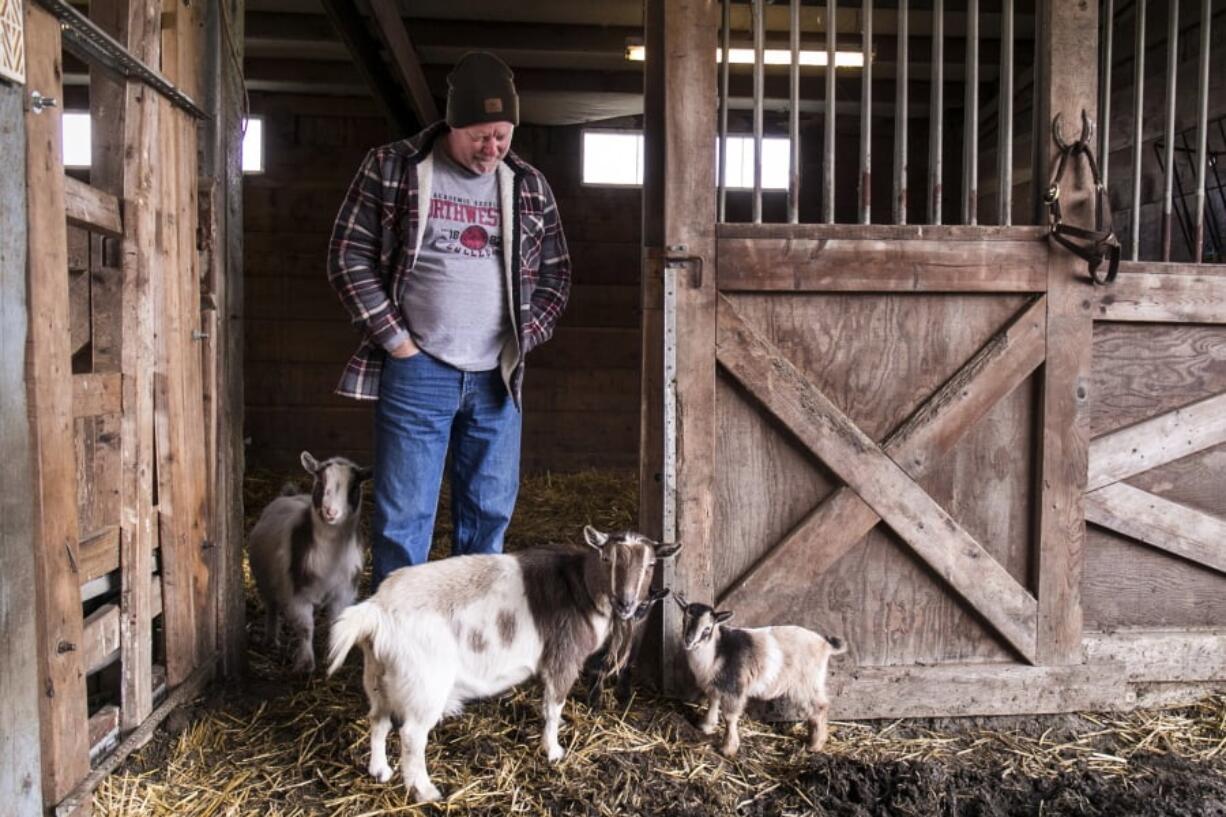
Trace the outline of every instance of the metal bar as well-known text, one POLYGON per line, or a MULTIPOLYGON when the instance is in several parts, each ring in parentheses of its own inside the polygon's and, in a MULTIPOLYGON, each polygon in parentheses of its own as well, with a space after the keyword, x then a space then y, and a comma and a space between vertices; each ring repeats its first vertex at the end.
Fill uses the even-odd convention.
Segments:
POLYGON ((1103 185, 1107 187, 1110 167, 1110 145, 1109 138, 1110 130, 1114 21, 1114 0, 1104 0, 1105 4, 1102 13, 1102 33, 1103 43, 1101 76, 1099 124, 1099 161, 1100 175, 1103 185))
POLYGON ((934 0, 934 17, 932 65, 933 75, 931 87, 931 102, 929 144, 929 222, 939 226, 942 222, 942 156, 944 97, 943 93, 944 77, 944 0, 934 0))
POLYGON ((835 223, 835 136, 836 114, 836 72, 837 0, 826 0, 825 41, 827 60, 826 64, 824 154, 823 179, 823 220, 827 223, 835 223))
POLYGON ((1135 37, 1134 70, 1134 112, 1132 178, 1132 207, 1130 231, 1131 241, 1131 259, 1135 261, 1139 259, 1140 239, 1141 174, 1143 137, 1143 111, 1146 20, 1147 0, 1137 0, 1136 13, 1134 24, 1135 37))
MULTIPOLYGON (((1181 225, 1190 255, 1194 255, 1193 244, 1194 240, 1192 231, 1193 219, 1190 206, 1187 200, 1187 193, 1184 189, 1183 184, 1176 169, 1175 183, 1177 200, 1182 211, 1181 225)), ((1192 162, 1191 157, 1192 153, 1186 130, 1180 133, 1182 148, 1174 158, 1177 163, 1179 154, 1187 155, 1190 166, 1192 162)))
POLYGON ((871 87, 872 81, 871 47, 872 33, 872 0, 862 0, 862 45, 863 63, 861 87, 860 172, 859 221, 865 224, 871 223, 871 194, 872 156, 871 131, 872 119, 871 115, 872 97, 871 87))
POLYGON ((979 0, 969 0, 967 12, 967 66, 965 87, 963 165, 963 187, 962 220, 965 225, 977 225, 978 139, 978 113, 979 109, 978 94, 979 70, 979 0))
POLYGON ((1195 207, 1195 228, 1193 232, 1195 243, 1193 258, 1196 263, 1203 263, 1203 253, 1205 218, 1205 191, 1207 158, 1208 114, 1211 22, 1211 0, 1202 0, 1198 101, 1196 190, 1195 207))
POLYGON ((907 224, 908 119, 909 31, 909 0, 899 0, 897 46, 897 63, 895 129, 895 177, 893 201, 893 222, 900 225, 907 224))
POLYGON ((136 58, 122 45, 65 0, 36 0, 36 2, 60 21, 64 48, 83 61, 99 66, 126 78, 138 81, 165 97, 174 106, 201 120, 210 118, 192 99, 160 73, 136 58))
POLYGON ((1179 0, 1170 0, 1167 45, 1168 50, 1166 99, 1167 109, 1165 136, 1165 153, 1164 186, 1162 217, 1162 261, 1170 261, 1172 245, 1172 199, 1174 172, 1174 151, 1177 83, 1179 19, 1180 15, 1179 0))
POLYGON ((663 325, 663 459, 661 473, 663 486, 662 525, 662 542, 669 543, 676 542, 677 518, 677 328, 677 277, 679 270, 684 272, 684 266, 677 267, 665 260, 663 275, 662 321, 663 325))
POLYGON ((726 220, 726 199, 727 195, 726 180, 729 89, 729 78, 730 16, 730 0, 722 0, 722 40, 721 63, 721 80, 719 121, 718 168, 718 221, 722 222, 726 220))
POLYGON ((789 223, 799 223, 800 170, 799 97, 800 75, 800 0, 790 0, 790 13, 789 28, 791 57, 790 70, 789 153, 789 188, 788 215, 789 223))
POLYGON ((998 154, 999 166, 998 177, 1000 181, 998 211, 998 223, 1008 226, 1012 224, 1013 160, 1014 78, 1014 0, 1003 0, 1002 11, 1001 55, 1001 80, 998 111, 998 154))
POLYGON ((752 218, 754 224, 762 223, 762 158, 763 136, 764 70, 765 38, 764 0, 753 0, 752 10, 753 22, 754 65, 753 74, 753 185, 752 218))

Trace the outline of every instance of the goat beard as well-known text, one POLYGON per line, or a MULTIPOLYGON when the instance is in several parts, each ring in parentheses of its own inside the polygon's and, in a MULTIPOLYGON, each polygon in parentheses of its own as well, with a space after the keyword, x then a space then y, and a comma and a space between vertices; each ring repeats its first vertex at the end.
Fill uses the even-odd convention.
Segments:
POLYGON ((610 676, 619 674, 626 666, 630 658, 635 633, 640 622, 633 620, 614 619, 612 623, 606 651, 597 680, 600 685, 610 676))

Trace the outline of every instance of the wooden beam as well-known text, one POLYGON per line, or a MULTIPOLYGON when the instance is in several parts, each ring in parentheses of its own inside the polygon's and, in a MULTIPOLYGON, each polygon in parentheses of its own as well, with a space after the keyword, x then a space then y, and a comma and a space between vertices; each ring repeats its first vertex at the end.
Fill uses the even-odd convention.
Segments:
MULTIPOLYGON (((160 274, 154 249, 159 231, 154 196, 162 165, 154 161, 159 123, 157 99, 136 83, 116 82, 103 71, 91 72, 91 113, 93 122, 91 179, 95 185, 125 202, 124 236, 118 274, 107 277, 103 302, 95 305, 95 328, 102 322, 111 341, 98 361, 107 371, 121 370, 123 412, 120 425, 120 569, 121 729, 125 734, 138 727, 152 711, 152 640, 148 570, 153 548, 152 442, 153 305, 150 296, 151 279, 160 274)), ((161 3, 156 0, 93 0, 90 4, 90 17, 146 64, 159 65, 161 60, 161 3)))
POLYGON ((373 95, 377 104, 384 113, 393 130, 393 136, 402 137, 410 135, 420 128, 420 124, 409 111, 408 103, 380 57, 380 45, 367 29, 365 21, 358 12, 353 0, 321 0, 325 12, 348 49, 359 71, 373 95))
POLYGON ((119 568, 120 562, 120 531, 118 526, 110 526, 90 535, 80 543, 78 559, 80 572, 79 578, 82 585, 106 575, 119 568))
POLYGON ((830 666, 831 717, 842 720, 859 719, 1037 714, 1091 710, 1115 710, 1132 706, 1137 695, 1126 683, 1124 666, 1117 664, 1040 667, 1005 664, 972 664, 844 669, 837 658, 830 666))
POLYGON ((1147 630, 1119 631, 1108 633, 1087 633, 1083 643, 1086 664, 1116 663, 1126 667, 1126 678, 1131 682, 1179 682, 1226 680, 1226 633, 1189 630, 1147 630))
POLYGON ((377 24, 399 71, 403 85, 418 121, 424 125, 435 122, 441 118, 421 67, 421 63, 399 11, 399 4, 394 0, 370 0, 377 24))
POLYGON ((876 239, 837 239, 726 238, 718 240, 718 283, 720 291, 938 292, 1043 292, 1047 286, 1047 246, 1036 241, 1002 241, 982 242, 876 239))
POLYGON ((90 717, 88 727, 91 762, 104 755, 119 742, 120 712, 117 706, 110 704, 102 707, 90 717))
MULTIPOLYGON (((61 109, 53 107, 40 113, 26 112, 27 151, 25 160, 28 194, 29 249, 28 258, 30 321, 28 371, 33 461, 32 477, 36 487, 35 520, 39 639, 41 707, 44 801, 55 803, 88 773, 87 714, 82 651, 83 620, 77 571, 77 532, 76 472, 72 442, 72 398, 68 303, 67 246, 61 142, 61 109)), ((47 96, 62 98, 60 32, 58 20, 33 2, 25 7, 28 85, 47 96)))
POLYGON ((103 605, 86 617, 84 625, 84 638, 83 659, 87 674, 91 674, 118 659, 119 643, 119 627, 120 611, 118 605, 112 603, 103 605))
MULTIPOLYGON (((32 478, 28 386, 25 373, 28 314, 26 173, 0 172, 0 463, 0 560, 0 678, 0 788, 0 800, 11 817, 41 817, 43 810, 42 787, 33 784, 41 775, 39 700, 38 600, 34 511, 38 487, 32 478)), ((23 163, 27 154, 23 104, 28 90, 25 86, 0 82, 0 154, 23 163)))
MULTIPOLYGON (((1046 302, 1039 297, 987 343, 882 443, 883 450, 915 481, 921 478, 998 402, 1034 372, 1044 357, 1046 302)), ((880 517, 851 489, 844 486, 837 488, 721 595, 718 606, 734 609, 745 622, 765 624, 783 617, 788 606, 880 522, 880 517)))
POLYGON ((117 197, 67 175, 64 180, 67 223, 92 231, 118 237, 123 234, 120 205, 117 197))
POLYGON ((1118 482, 1089 493, 1085 499, 1086 520, 1219 572, 1226 572, 1226 520, 1169 500, 1122 482, 1118 482))
POLYGON ((1226 323, 1226 277, 1219 275, 1188 275, 1129 273, 1121 273, 1113 284, 1097 295, 1094 311, 1095 320, 1175 323, 1226 323))
POLYGON ((1092 491, 1226 442, 1226 393, 1222 393, 1164 413, 1128 427, 1097 437, 1090 443, 1087 490, 1092 491))
MULTIPOLYGON (((1090 429, 1089 390, 1092 343, 1092 303, 1097 293, 1088 278, 1085 262, 1060 247, 1051 249, 1048 290, 1047 355, 1043 381, 1037 513, 1038 545, 1039 662, 1060 665, 1079 661, 1083 618, 1080 598, 1085 538, 1084 496, 1090 429)), ((1040 0, 1038 7, 1040 38, 1037 69, 1038 132, 1046 135, 1053 117, 1059 113, 1067 130, 1080 120, 1083 111, 1097 109, 1097 49, 1093 47, 1098 29, 1097 3, 1068 3, 1061 0, 1040 0)), ((1071 195, 1063 216, 1071 223, 1094 223, 1089 184, 1071 195)), ((1059 153, 1055 143, 1045 136, 1036 142, 1036 178, 1046 178, 1059 153)))
POLYGON ((768 410, 870 506, 915 552, 1027 660, 1034 660, 1036 601, 1000 564, 872 440, 859 429, 786 358, 742 319, 726 296, 719 299, 717 359, 768 410))
POLYGON ((79 418, 119 413, 123 410, 122 393, 122 375, 118 373, 108 374, 77 374, 72 376, 73 400, 73 416, 79 418))

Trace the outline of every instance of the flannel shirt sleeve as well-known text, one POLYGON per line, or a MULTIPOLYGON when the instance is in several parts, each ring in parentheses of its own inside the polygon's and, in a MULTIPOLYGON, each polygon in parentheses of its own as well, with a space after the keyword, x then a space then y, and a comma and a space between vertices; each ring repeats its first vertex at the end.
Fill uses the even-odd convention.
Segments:
POLYGON ((544 213, 544 231, 538 277, 531 298, 531 318, 527 326, 527 352, 549 340, 568 300, 571 281, 571 263, 556 201, 548 183, 540 177, 545 201, 544 213))
POLYGON ((328 252, 328 279, 355 325, 362 327, 371 340, 386 350, 394 349, 410 336, 404 321, 388 294, 381 268, 383 241, 383 181, 378 154, 372 150, 366 157, 351 184, 335 221, 328 252))

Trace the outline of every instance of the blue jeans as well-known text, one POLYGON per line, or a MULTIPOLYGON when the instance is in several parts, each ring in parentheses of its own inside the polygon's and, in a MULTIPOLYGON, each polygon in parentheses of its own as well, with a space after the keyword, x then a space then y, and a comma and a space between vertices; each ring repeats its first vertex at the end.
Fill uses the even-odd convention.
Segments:
POLYGON ((450 472, 454 536, 453 555, 501 552, 504 535, 516 503, 519 477, 521 415, 507 391, 499 370, 464 372, 421 352, 403 360, 387 356, 382 372, 375 416, 374 508, 372 522, 372 593, 392 570, 426 562, 430 551, 441 481, 450 446, 450 472))

